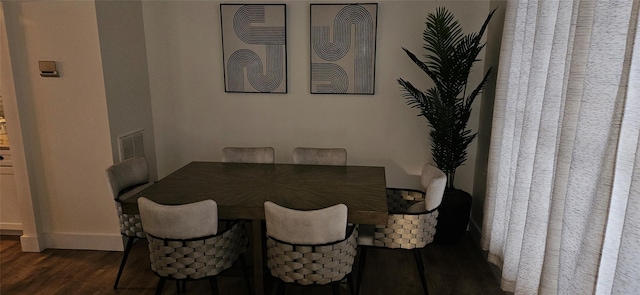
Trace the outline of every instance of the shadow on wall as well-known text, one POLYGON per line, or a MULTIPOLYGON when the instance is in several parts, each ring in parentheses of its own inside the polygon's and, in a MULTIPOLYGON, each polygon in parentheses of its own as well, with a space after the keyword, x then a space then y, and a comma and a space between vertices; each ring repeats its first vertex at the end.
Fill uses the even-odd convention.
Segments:
POLYGON ((358 159, 352 162, 350 158, 348 165, 362 165, 358 163, 366 163, 366 166, 385 166, 386 187, 403 188, 422 189, 420 186, 421 172, 423 164, 419 165, 416 171, 412 175, 397 163, 389 159, 358 159))

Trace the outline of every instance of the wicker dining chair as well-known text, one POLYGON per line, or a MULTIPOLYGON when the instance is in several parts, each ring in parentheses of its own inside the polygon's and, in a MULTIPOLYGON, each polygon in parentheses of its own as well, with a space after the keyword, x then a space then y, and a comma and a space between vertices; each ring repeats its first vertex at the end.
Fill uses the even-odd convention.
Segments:
POLYGON ((225 270, 229 269, 237 260, 241 262, 248 293, 252 292, 244 258, 248 242, 243 225, 237 222, 219 222, 218 217, 217 203, 211 199, 189 204, 169 206, 156 203, 142 196, 138 201, 138 205, 142 223, 146 230, 152 271, 160 278, 156 290, 156 294, 161 294, 166 279, 176 280, 178 287, 182 281, 183 291, 186 281, 205 279, 209 279, 213 294, 218 294, 218 286, 216 276, 225 270))
POLYGON ((339 282, 346 277, 351 292, 353 295, 353 285, 351 273, 356 253, 356 233, 354 227, 347 227, 347 206, 340 204, 319 210, 303 211, 283 207, 268 201, 264 205, 265 209, 266 227, 267 266, 272 276, 277 279, 277 294, 284 294, 286 284, 311 285, 331 285, 334 295, 339 294, 339 282))
POLYGON ((394 188, 387 188, 387 200, 389 213, 387 223, 383 225, 367 226, 359 225, 357 243, 361 250, 356 293, 359 294, 362 277, 365 267, 367 247, 376 247, 398 249, 412 249, 417 264, 422 286, 425 294, 428 294, 423 261, 420 250, 433 241, 436 230, 438 207, 441 203, 446 185, 446 176, 441 170, 427 163, 423 168, 421 178, 421 185, 425 191, 394 188))
POLYGON ((224 147, 222 151, 223 157, 221 162, 238 163, 252 163, 273 164, 275 161, 275 152, 273 147, 224 147))
POLYGON ((346 149, 342 148, 318 148, 296 147, 293 151, 293 160, 294 164, 321 165, 346 166, 347 162, 347 153, 346 149))
POLYGON ((149 180, 149 176, 148 165, 145 158, 141 157, 137 157, 122 161, 111 166, 106 169, 107 178, 110 189, 115 202, 122 236, 127 237, 127 242, 118 272, 114 285, 114 289, 117 288, 125 265, 132 246, 135 240, 139 238, 145 238, 146 236, 141 223, 139 214, 124 214, 122 210, 121 202, 131 197, 152 184, 149 180))

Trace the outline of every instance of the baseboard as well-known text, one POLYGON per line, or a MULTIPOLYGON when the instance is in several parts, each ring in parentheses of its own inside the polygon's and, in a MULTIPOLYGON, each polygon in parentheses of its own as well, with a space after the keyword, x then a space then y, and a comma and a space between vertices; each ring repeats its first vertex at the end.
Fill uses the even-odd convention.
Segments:
POLYGON ((41 236, 33 236, 21 235, 20 238, 21 248, 23 252, 40 252, 47 248, 43 246, 46 244, 45 243, 44 238, 41 236))
POLYGON ((0 222, 0 230, 20 231, 22 231, 23 227, 22 228, 22 223, 1 222, 0 222))
POLYGON ((473 219, 470 219, 469 227, 468 231, 471 235, 475 243, 481 248, 481 229, 473 219))
POLYGON ((67 233, 45 233, 44 235, 46 248, 64 249, 85 250, 119 251, 123 251, 123 240, 120 234, 115 235, 113 234, 89 234, 67 233))
POLYGON ((13 236, 20 236, 24 233, 23 232, 22 230, 16 230, 0 229, 0 235, 13 236))

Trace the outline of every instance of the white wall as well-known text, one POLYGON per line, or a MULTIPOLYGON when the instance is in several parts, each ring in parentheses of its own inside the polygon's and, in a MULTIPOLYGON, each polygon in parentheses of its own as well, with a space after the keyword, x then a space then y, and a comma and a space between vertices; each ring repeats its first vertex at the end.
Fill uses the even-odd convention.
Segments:
MULTIPOLYGON (((224 92, 220 28, 219 2, 143 2, 143 9, 158 164, 158 175, 162 177, 193 160, 220 160, 223 146, 272 146, 276 149, 276 162, 288 163, 292 162, 291 151, 297 146, 344 147, 348 150, 348 164, 353 165, 374 165, 385 166, 388 186, 417 187, 422 166, 431 160, 428 136, 429 129, 425 118, 417 116, 418 111, 406 105, 396 79, 402 77, 426 89, 432 82, 402 51, 402 45, 418 55, 424 54, 422 35, 426 15, 438 6, 444 5, 452 11, 466 30, 477 31, 489 12, 489 1, 378 1, 378 20, 375 95, 311 95, 309 89, 309 1, 285 1, 287 7, 288 94, 233 94, 224 92)), ((470 147, 468 163, 457 170, 456 187, 472 192, 475 160, 475 143, 470 147)), ((477 130, 479 101, 476 101, 475 112, 469 126, 477 130)), ((481 61, 473 74, 473 81, 481 80, 483 65, 481 61)))
POLYGON ((95 3, 100 43, 101 61, 104 72, 104 79, 113 154, 113 162, 120 162, 118 142, 119 137, 141 129, 143 130, 145 150, 145 156, 149 165, 151 177, 155 178, 156 170, 155 159, 156 159, 150 94, 145 42, 144 28, 141 3, 137 1, 99 1, 95 3))
MULTIPOLYGON (((295 146, 338 146, 348 148, 350 165, 377 165, 386 166, 388 186, 417 187, 422 164, 431 161, 427 122, 405 104, 395 79, 402 77, 426 88, 432 83, 401 51, 402 45, 420 55, 425 17, 439 5, 446 5, 469 31, 478 29, 489 10, 489 1, 379 1, 375 95, 309 95, 309 2, 287 1, 288 94, 229 94, 224 92, 220 30, 219 1, 142 1, 142 9, 148 68, 150 101, 158 165, 158 176, 162 177, 192 160, 220 160, 222 146, 274 146, 278 162, 289 163, 295 146)), ((129 115, 124 111, 130 102, 137 108, 144 109, 144 62, 137 63, 125 76, 114 76, 126 66, 103 67, 104 63, 117 58, 129 37, 142 35, 134 11, 126 16, 126 24, 133 24, 135 30, 108 45, 106 37, 119 29, 113 21, 118 4, 113 2, 97 12, 94 2, 78 1, 3 2, 6 25, 15 91, 12 106, 20 120, 26 170, 30 182, 19 186, 18 193, 26 192, 34 197, 27 204, 33 203, 32 218, 43 234, 47 248, 122 249, 113 202, 109 194, 103 170, 114 161, 112 136, 137 124, 148 126, 148 119, 121 125, 118 121, 129 115), (37 60, 56 60, 61 73, 61 78, 41 78, 37 71, 37 60), (128 89, 122 93, 119 84, 128 89)), ((475 144, 470 148, 468 164, 458 169, 457 186, 472 192, 475 159, 475 144)), ((135 47, 131 60, 140 59, 141 45, 138 38, 135 47)), ((478 82, 482 74, 483 63, 478 63, 473 79, 478 82)), ((470 127, 477 130, 478 115, 471 118, 470 127)))
POLYGON ((23 133, 24 147, 29 169, 29 178, 33 183, 31 191, 34 196, 38 222, 42 227, 46 247, 114 250, 122 248, 113 201, 108 192, 104 169, 112 163, 112 154, 95 9, 94 2, 44 2, 5 2, 6 29, 8 33, 16 96, 23 133), (38 60, 56 60, 61 74, 61 78, 43 78, 38 75, 38 60))

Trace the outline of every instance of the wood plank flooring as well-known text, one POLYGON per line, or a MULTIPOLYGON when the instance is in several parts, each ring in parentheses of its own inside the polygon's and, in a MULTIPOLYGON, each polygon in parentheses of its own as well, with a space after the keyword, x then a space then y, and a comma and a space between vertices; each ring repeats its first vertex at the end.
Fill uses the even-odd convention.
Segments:
MULTIPOLYGON (((123 252, 68 250, 48 249, 40 253, 21 253, 18 236, 0 236, 0 295, 25 294, 154 294, 158 279, 149 268, 147 242, 143 239, 135 243, 121 279, 119 289, 112 288, 123 252)), ((476 294, 504 294, 481 252, 468 234, 461 242, 455 245, 429 244, 422 252, 430 294, 453 294, 457 295, 476 294)), ((368 253, 361 291, 361 295, 414 294, 422 294, 418 273, 413 255, 410 251, 370 248, 368 253)), ((234 267, 220 276, 218 280, 220 294, 248 294, 238 265, 234 267)), ((331 294, 331 288, 301 288, 293 286, 288 288, 286 294, 331 294)), ((207 281, 198 281, 188 283, 186 294, 211 294, 207 281)), ((168 281, 163 290, 163 294, 177 294, 174 282, 168 281)), ((340 294, 349 294, 348 286, 342 285, 340 294)), ((354 280, 358 270, 356 265, 354 272, 354 280)), ((267 294, 275 294, 270 287, 267 294)))

